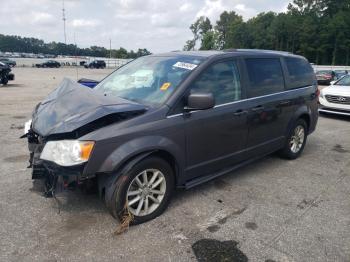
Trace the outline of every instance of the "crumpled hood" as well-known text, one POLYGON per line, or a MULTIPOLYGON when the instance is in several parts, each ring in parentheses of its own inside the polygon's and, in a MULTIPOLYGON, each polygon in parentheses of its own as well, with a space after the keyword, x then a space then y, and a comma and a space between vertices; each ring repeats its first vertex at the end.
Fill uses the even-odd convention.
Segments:
POLYGON ((36 108, 33 113, 32 127, 35 132, 45 137, 54 134, 68 133, 103 117, 113 114, 119 113, 145 111, 147 107, 121 98, 105 96, 101 93, 65 78, 57 88, 47 96, 45 100, 40 103, 36 108))

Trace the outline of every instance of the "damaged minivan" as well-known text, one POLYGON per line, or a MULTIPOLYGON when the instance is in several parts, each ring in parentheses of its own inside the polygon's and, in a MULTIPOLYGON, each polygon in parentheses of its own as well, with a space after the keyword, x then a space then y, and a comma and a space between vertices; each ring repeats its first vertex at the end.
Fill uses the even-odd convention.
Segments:
POLYGON ((44 179, 47 196, 53 196, 58 185, 68 188, 96 181, 99 193, 112 215, 117 218, 123 217, 125 213, 132 214, 132 224, 142 223, 158 216, 165 210, 175 189, 192 187, 232 171, 239 167, 277 151, 285 158, 292 159, 299 157, 304 148, 308 135, 315 130, 318 117, 317 108, 318 91, 316 78, 310 65, 305 58, 287 53, 262 50, 229 50, 225 51, 207 51, 177 52, 141 57, 116 70, 91 89, 66 79, 35 108, 32 119, 25 124, 25 135, 28 141, 33 179, 44 179))

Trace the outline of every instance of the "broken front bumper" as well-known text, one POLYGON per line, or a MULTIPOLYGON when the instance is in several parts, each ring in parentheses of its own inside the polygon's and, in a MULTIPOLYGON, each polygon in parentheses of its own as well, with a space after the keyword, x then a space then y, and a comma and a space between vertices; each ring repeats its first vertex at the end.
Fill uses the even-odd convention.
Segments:
POLYGON ((78 185, 82 179, 83 169, 84 171, 85 164, 78 165, 70 167, 66 167, 60 166, 52 162, 40 159, 41 153, 45 145, 45 141, 44 138, 37 134, 31 129, 29 129, 25 136, 27 137, 28 141, 28 147, 30 154, 29 160, 29 164, 28 168, 32 168, 32 179, 43 179, 45 182, 45 195, 49 196, 53 194, 59 188, 65 188, 69 187, 73 185, 78 185))

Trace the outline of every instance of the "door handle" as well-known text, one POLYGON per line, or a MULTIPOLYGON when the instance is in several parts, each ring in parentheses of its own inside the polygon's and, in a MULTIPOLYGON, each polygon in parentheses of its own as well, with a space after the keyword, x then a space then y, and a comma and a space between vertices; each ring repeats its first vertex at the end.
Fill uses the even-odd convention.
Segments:
POLYGON ((264 106, 260 105, 258 106, 257 106, 251 109, 253 112, 256 112, 264 110, 264 106))
POLYGON ((240 116, 248 113, 248 111, 239 109, 240 110, 238 110, 233 114, 236 116, 240 116))
POLYGON ((279 103, 279 106, 287 106, 291 104, 291 101, 289 100, 287 101, 283 101, 279 103))

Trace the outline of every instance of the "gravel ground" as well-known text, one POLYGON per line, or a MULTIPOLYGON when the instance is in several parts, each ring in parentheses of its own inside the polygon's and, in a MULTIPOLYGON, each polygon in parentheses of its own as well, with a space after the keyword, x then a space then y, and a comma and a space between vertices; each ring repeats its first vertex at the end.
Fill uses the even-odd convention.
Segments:
MULTIPOLYGON (((28 153, 25 140, 18 139, 22 133, 23 123, 30 117, 33 107, 51 91, 65 76, 77 79, 77 70, 68 68, 54 69, 15 68, 16 80, 5 87, 0 87, 0 223, 0 261, 186 261, 193 261, 218 256, 229 261, 350 261, 350 119, 331 116, 320 116, 316 133, 310 136, 302 157, 294 161, 283 160, 274 155, 265 158, 235 172, 188 191, 178 191, 166 212, 155 220, 132 228, 127 232, 118 236, 112 235, 119 224, 109 214, 97 195, 88 195, 78 191, 66 193, 58 197, 61 204, 60 214, 55 200, 43 198, 31 181, 30 170, 26 169, 28 153)), ((97 70, 79 69, 79 77, 101 79, 112 70, 97 70)))

